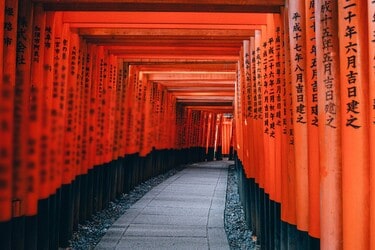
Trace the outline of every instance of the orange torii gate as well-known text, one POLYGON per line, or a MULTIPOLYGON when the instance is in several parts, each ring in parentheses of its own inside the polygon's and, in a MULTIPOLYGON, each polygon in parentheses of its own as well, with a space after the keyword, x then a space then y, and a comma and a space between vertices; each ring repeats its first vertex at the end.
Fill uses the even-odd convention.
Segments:
POLYGON ((194 5, 181 0, 173 0, 158 4, 147 1, 75 0, 0 0, 0 17, 4 25, 0 33, 0 60, 2 80, 0 94, 0 248, 56 249, 66 247, 76 225, 104 208, 118 195, 128 191, 142 181, 181 163, 214 159, 216 146, 228 157, 234 148, 236 164, 242 179, 241 194, 249 224, 263 248, 371 249, 375 247, 374 155, 371 151, 375 141, 374 0, 308 1, 248 1, 242 4, 235 0, 199 2, 194 5), (269 14, 252 14, 252 10, 269 14))

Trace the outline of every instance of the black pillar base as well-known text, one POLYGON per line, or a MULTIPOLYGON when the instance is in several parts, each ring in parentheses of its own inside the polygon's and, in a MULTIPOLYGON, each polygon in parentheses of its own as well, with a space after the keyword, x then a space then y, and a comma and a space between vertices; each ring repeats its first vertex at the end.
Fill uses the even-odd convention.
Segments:
POLYGON ((26 216, 25 219, 25 245, 26 249, 35 250, 39 248, 37 248, 38 230, 38 219, 37 215, 33 215, 35 216, 26 216))
POLYGON ((43 199, 38 202, 38 239, 37 248, 43 250, 48 250, 49 248, 49 237, 50 233, 49 224, 49 218, 50 214, 49 207, 49 199, 43 199))
POLYGON ((17 249, 23 250, 25 247, 25 216, 20 216, 22 217, 14 217, 11 222, 12 222, 11 231, 11 235, 12 241, 11 246, 12 244, 12 249, 19 250, 17 249))
POLYGON ((10 221, 6 221, 8 222, 0 222, 0 249, 9 250, 11 249, 12 235, 11 236, 12 226, 12 222, 10 221))

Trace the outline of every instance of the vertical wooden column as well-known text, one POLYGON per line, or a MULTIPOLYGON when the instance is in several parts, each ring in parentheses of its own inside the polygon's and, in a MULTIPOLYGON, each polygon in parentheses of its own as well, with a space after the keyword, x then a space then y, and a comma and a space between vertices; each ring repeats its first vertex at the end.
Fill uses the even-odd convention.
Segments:
POLYGON ((296 225, 297 221, 296 216, 297 205, 296 207, 296 174, 295 151, 295 138, 294 125, 295 121, 294 116, 294 105, 293 107, 294 98, 292 90, 294 86, 292 80, 292 76, 291 61, 295 59, 291 57, 290 37, 289 24, 290 17, 288 8, 285 8, 283 13, 284 19, 284 40, 285 44, 284 48, 285 54, 285 76, 286 92, 285 103, 287 138, 287 164, 288 186, 288 202, 287 209, 288 213, 287 216, 288 220, 287 222, 291 225, 296 225))
POLYGON ((203 154, 203 159, 201 160, 204 160, 205 154, 206 143, 207 133, 207 112, 205 111, 206 112, 202 112, 201 123, 202 128, 201 129, 201 136, 200 147, 202 148, 203 154))
MULTIPOLYGON (((52 55, 51 68, 53 75, 52 87, 51 110, 51 141, 54 142, 51 148, 51 156, 50 160, 51 168, 51 178, 54 183, 54 192, 61 187, 62 179, 63 154, 62 150, 63 140, 62 130, 64 125, 63 120, 64 117, 61 109, 60 100, 61 97, 64 101, 65 95, 61 94, 65 92, 64 86, 61 82, 62 56, 62 14, 61 12, 54 15, 47 15, 47 23, 52 30, 51 35, 53 34, 52 40, 54 52, 52 55)), ((47 58, 48 61, 51 58, 47 58)))
POLYGON ((306 64, 305 68, 306 78, 306 98, 307 108, 306 106, 308 134, 307 136, 308 144, 308 172, 309 218, 309 233, 312 237, 319 238, 320 234, 319 226, 320 224, 320 187, 319 164, 319 141, 318 118, 318 93, 317 70, 315 27, 315 9, 314 2, 305 5, 306 35, 306 64))
POLYGON ((95 133, 96 155, 96 161, 95 165, 99 166, 99 165, 103 164, 104 150, 104 119, 105 117, 104 112, 103 102, 105 102, 105 95, 104 91, 105 85, 105 81, 107 73, 107 63, 104 57, 104 50, 103 46, 98 46, 97 48, 96 67, 95 72, 96 70, 96 80, 97 84, 95 85, 96 91, 97 109, 95 119, 95 124, 97 128, 95 133))
POLYGON ((143 111, 141 115, 141 121, 140 121, 142 125, 141 128, 142 138, 140 142, 140 156, 146 157, 151 151, 151 138, 152 136, 150 132, 152 131, 150 126, 151 114, 152 103, 151 102, 151 88, 149 87, 149 83, 147 79, 147 76, 144 76, 145 85, 144 83, 143 88, 141 99, 142 99, 143 111))
POLYGON ((342 249, 342 201, 341 178, 341 124, 340 96, 340 73, 339 69, 340 61, 339 57, 338 38, 334 34, 338 31, 337 14, 337 5, 334 1, 328 2, 317 0, 315 3, 316 43, 317 61, 317 82, 325 84, 318 84, 319 128, 320 176, 321 203, 320 210, 320 234, 321 248, 342 249))
POLYGON ((126 148, 127 154, 134 154, 136 150, 134 148, 134 141, 135 121, 136 123, 135 116, 135 108, 134 103, 135 89, 137 78, 137 70, 136 66, 132 65, 129 68, 129 77, 127 87, 127 92, 126 90, 127 95, 126 98, 127 102, 126 107, 127 105, 127 120, 126 118, 127 123, 126 144, 126 148))
POLYGON ((284 79, 283 70, 282 64, 284 63, 284 59, 282 51, 283 40, 283 33, 281 25, 282 22, 280 14, 273 14, 274 26, 274 85, 275 83, 274 92, 274 114, 275 146, 275 201, 281 204, 281 194, 284 187, 281 183, 282 179, 281 175, 282 173, 282 133, 282 119, 283 117, 282 112, 283 88, 282 83, 284 79))
MULTIPOLYGON (((68 81, 69 77, 70 33, 70 29, 68 24, 61 24, 61 30, 60 37, 55 36, 55 60, 59 60, 58 67, 58 71, 56 76, 57 80, 58 88, 57 97, 57 119, 61 120, 58 125, 57 131, 59 132, 57 143, 61 146, 57 152, 57 157, 62 157, 61 173, 58 179, 61 180, 61 196, 60 215, 59 245, 63 247, 67 247, 73 232, 73 186, 71 185, 73 177, 75 173, 75 168, 70 165, 74 163, 75 157, 74 152, 75 152, 73 135, 73 131, 69 132, 67 131, 72 129, 73 121, 71 121, 74 111, 72 107, 74 96, 74 90, 72 90, 72 83, 68 81), (60 58, 56 58, 56 54, 59 54, 60 58)), ((57 31, 54 35, 58 35, 57 31)))
POLYGON ((123 141, 124 143, 123 130, 124 132, 123 125, 124 121, 122 116, 123 112, 123 93, 124 89, 123 88, 125 76, 125 72, 123 60, 118 58, 117 61, 117 66, 116 89, 116 102, 117 104, 115 108, 115 133, 116 141, 113 148, 116 153, 113 154, 117 161, 116 164, 117 183, 116 188, 116 197, 113 198, 119 197, 125 192, 124 188, 125 180, 125 173, 124 162, 123 160, 125 156, 123 149, 123 141))
MULTIPOLYGON (((13 162, 13 208, 12 247, 16 248, 22 248, 24 244, 30 243, 31 249, 35 249, 35 245, 32 241, 28 242, 28 236, 32 236, 25 233, 32 223, 28 212, 29 208, 35 204, 28 195, 29 191, 33 194, 36 187, 35 177, 33 169, 37 167, 32 165, 29 167, 28 157, 30 148, 27 141, 29 132, 27 120, 29 111, 28 106, 28 101, 30 93, 30 57, 31 47, 30 43, 31 37, 31 30, 30 26, 32 21, 32 10, 30 15, 26 11, 27 7, 25 2, 19 0, 18 7, 18 12, 15 13, 17 20, 14 27, 17 31, 17 38, 13 40, 16 44, 16 67, 14 105, 13 128, 14 126, 13 141, 14 145, 13 150, 14 155, 13 162)), ((35 229, 32 225, 30 229, 35 229)))
POLYGON ((289 5, 289 27, 291 58, 291 73, 294 114, 293 118, 294 122, 295 161, 296 173, 296 201, 297 223, 297 228, 302 231, 308 231, 308 221, 309 215, 308 202, 308 155, 307 132, 307 121, 306 78, 305 74, 306 57, 305 59, 306 51, 305 42, 306 38, 305 5, 303 1, 298 1, 289 5))
POLYGON ((76 140, 75 119, 76 111, 75 107, 77 100, 76 92, 77 78, 77 73, 75 67, 73 70, 71 67, 72 64, 75 65, 77 64, 78 50, 78 38, 77 34, 70 33, 70 34, 63 35, 62 62, 63 62, 61 75, 62 79, 62 84, 66 85, 66 95, 64 104, 65 112, 64 135, 64 156, 63 179, 63 184, 68 185, 73 181, 76 173, 77 168, 76 161, 76 140))
POLYGON ((17 18, 18 1, 1 1, 0 6, 1 15, 0 16, 1 20, 4 24, 4 27, 1 27, 0 36, 0 44, 2 45, 0 49, 0 75, 2 80, 0 86, 0 108, 1 106, 0 115, 0 137, 2 138, 0 141, 0 222, 1 232, 0 241, 7 249, 11 249, 11 230, 10 223, 12 216, 12 208, 13 166, 13 139, 12 137, 14 132, 13 121, 14 90, 15 86, 16 59, 15 50, 16 50, 17 18))
POLYGON ((54 84, 55 74, 54 58, 55 38, 55 29, 54 25, 55 21, 55 12, 48 12, 46 15, 45 27, 43 28, 45 33, 41 47, 44 53, 44 57, 41 58, 43 66, 43 78, 42 93, 44 97, 42 101, 43 124, 41 144, 41 160, 46 162, 40 164, 42 169, 44 163, 48 169, 47 176, 49 184, 48 190, 49 198, 49 204, 48 227, 43 227, 48 230, 48 239, 50 248, 54 248, 58 247, 58 233, 57 204, 57 183, 55 179, 55 168, 59 167, 61 163, 56 157, 56 150, 57 146, 54 139, 56 139, 56 131, 51 128, 56 128, 56 112, 54 108, 54 99, 53 92, 55 88, 54 84))
POLYGON ((117 135, 118 130, 116 127, 116 108, 119 104, 117 98, 117 79, 118 75, 117 70, 118 72, 117 63, 117 57, 113 55, 110 55, 110 61, 111 65, 110 72, 111 92, 110 99, 110 113, 109 130, 111 133, 110 139, 109 137, 110 142, 109 147, 110 145, 108 156, 109 161, 113 161, 117 160, 118 157, 117 153, 117 149, 118 133, 117 135))
POLYGON ((89 104, 90 108, 88 122, 88 146, 89 170, 94 168, 93 167, 97 164, 96 159, 96 143, 95 145, 96 139, 95 137, 97 128, 99 127, 95 126, 97 113, 97 102, 98 104, 97 95, 97 76, 98 70, 97 55, 96 50, 97 52, 97 46, 90 44, 88 46, 88 54, 87 58, 88 68, 86 69, 86 73, 89 78, 90 100, 89 104))
MULTIPOLYGON (((101 62, 100 66, 101 68, 101 78, 99 79, 102 83, 101 102, 101 119, 102 127, 101 131, 102 141, 102 146, 101 153, 102 151, 101 161, 101 165, 103 165, 103 178, 107 178, 107 170, 108 166, 107 166, 109 154, 111 132, 109 130, 110 112, 110 108, 111 104, 110 101, 110 97, 112 92, 111 72, 110 67, 111 69, 111 63, 109 58, 110 56, 108 52, 103 45, 103 57, 101 58, 101 62)), ((106 188, 104 185, 104 192, 106 192, 106 188)), ((103 203, 104 206, 104 200, 103 203)))
POLYGON ((257 157, 256 152, 255 137, 256 133, 255 129, 256 117, 255 119, 256 105, 256 69, 255 64, 256 66, 255 45, 255 37, 251 37, 249 43, 249 68, 248 72, 250 79, 249 84, 246 89, 247 105, 248 105, 246 114, 249 119, 249 130, 248 132, 250 137, 249 140, 250 156, 252 173, 252 178, 256 178, 257 157))
POLYGON ((88 46, 82 38, 80 41, 80 47, 82 47, 82 53, 81 62, 82 66, 80 71, 81 77, 82 99, 82 108, 81 112, 82 126, 81 132, 82 130, 81 142, 82 146, 81 151, 81 168, 82 180, 80 189, 81 193, 79 209, 79 222, 81 223, 87 220, 90 216, 89 211, 89 203, 91 202, 91 198, 89 195, 92 189, 90 188, 89 181, 91 173, 88 171, 91 169, 90 152, 90 96, 91 92, 90 79, 91 81, 90 71, 92 66, 90 58, 89 50, 88 46))
MULTIPOLYGON (((38 187, 39 183, 39 166, 38 162, 39 152, 39 129, 34 126, 33 136, 29 136, 29 125, 30 110, 29 105, 31 89, 30 72, 31 74, 31 58, 33 14, 33 6, 27 1, 19 1, 16 58, 16 91, 14 121, 15 125, 14 142, 19 144, 15 144, 14 152, 19 152, 15 155, 15 165, 20 166, 20 170, 24 173, 19 173, 20 181, 24 183, 25 193, 25 214, 28 218, 26 220, 26 231, 35 230, 37 225, 35 218, 30 219, 37 214, 38 187), (22 157, 17 159, 16 156, 22 157)), ((36 248, 36 234, 32 233, 26 233, 26 243, 31 248, 36 248)))
MULTIPOLYGON (((235 148, 237 152, 239 159, 243 160, 243 141, 242 134, 243 130, 242 109, 243 104, 242 101, 243 97, 240 95, 242 95, 243 77, 241 69, 244 66, 238 60, 237 67, 237 77, 235 87, 236 88, 235 95, 235 112, 236 116, 235 120, 236 124, 236 143, 235 148)), ((240 55, 240 60, 244 57, 240 55)), ((241 50, 241 54, 243 52, 242 48, 241 50)))
POLYGON ((263 186, 265 193, 273 195, 273 192, 270 192, 270 188, 271 182, 274 178, 274 172, 271 171, 271 162, 274 163, 274 155, 270 156, 270 140, 269 136, 270 130, 270 95, 269 97, 270 89, 269 82, 268 53, 267 26, 263 24, 261 32, 261 65, 262 85, 261 89, 262 107, 263 114, 262 121, 262 137, 261 139, 263 142, 261 154, 263 155, 263 163, 260 167, 263 175, 263 186))
POLYGON ((244 40, 242 45, 242 49, 240 55, 241 56, 240 61, 240 69, 239 74, 241 74, 240 81, 241 79, 241 93, 240 91, 241 99, 241 107, 242 121, 241 121, 243 137, 242 141, 243 153, 243 159, 241 159, 245 170, 245 174, 248 178, 250 176, 251 168, 252 168, 251 164, 251 160, 249 142, 250 141, 249 136, 250 119, 247 116, 248 102, 247 89, 250 84, 250 67, 249 44, 249 40, 244 40))
POLYGON ((280 96, 281 98, 281 143, 281 160, 281 187, 282 185, 281 194, 281 219, 284 223, 289 221, 288 215, 289 197, 288 187, 289 183, 288 172, 288 144, 289 146, 288 137, 288 123, 287 114, 288 108, 287 103, 288 99, 287 92, 287 82, 286 69, 287 65, 286 56, 290 53, 286 53, 285 46, 286 41, 285 36, 285 24, 283 19, 285 14, 283 9, 280 15, 280 23, 281 31, 280 29, 281 50, 280 52, 282 60, 280 66, 281 76, 281 84, 280 82, 281 92, 280 96))
POLYGON ((43 69, 44 65, 44 45, 46 30, 45 21, 46 23, 46 16, 41 6, 36 6, 34 13, 32 47, 31 61, 32 63, 31 73, 30 98, 30 106, 29 121, 30 131, 38 131, 38 133, 29 133, 29 138, 36 141, 40 139, 40 142, 35 149, 38 154, 34 156, 35 164, 40 166, 39 174, 39 199, 46 199, 50 195, 49 171, 47 161, 47 143, 46 132, 44 129, 48 130, 48 120, 49 120, 47 108, 47 104, 45 99, 50 98, 45 90, 43 69))
POLYGON ((84 199, 85 194, 81 194, 87 192, 86 189, 81 190, 84 187, 85 183, 83 176, 86 167, 83 161, 83 145, 82 141, 83 135, 83 123, 82 112, 84 104, 83 103, 83 96, 84 92, 83 85, 84 85, 83 80, 82 73, 84 70, 84 66, 85 60, 83 60, 84 54, 83 50, 84 46, 78 34, 73 31, 70 37, 72 43, 71 50, 69 66, 69 73, 71 76, 76 75, 75 95, 74 114, 73 119, 74 125, 73 130, 74 128, 75 143, 76 147, 75 152, 75 162, 73 166, 75 167, 75 172, 73 176, 74 193, 73 198, 74 207, 73 218, 73 229, 77 231, 79 222, 81 203, 81 199, 84 199), (74 52, 74 46, 76 46, 75 53, 74 52))
POLYGON ((89 90, 88 101, 89 111, 88 109, 87 128, 87 147, 88 169, 87 192, 87 217, 91 217, 94 212, 94 181, 95 171, 94 167, 96 164, 96 157, 95 138, 96 130, 98 129, 95 125, 96 120, 97 104, 98 100, 97 99, 96 77, 97 71, 97 61, 96 46, 88 43, 87 49, 87 53, 85 75, 85 84, 89 90))
POLYGON ((289 67, 289 61, 287 65, 287 58, 290 53, 286 51, 286 47, 288 47, 289 41, 286 41, 286 33, 289 38, 287 26, 285 23, 285 10, 283 7, 278 20, 280 29, 280 50, 279 52, 281 56, 279 69, 280 71, 280 99, 281 97, 280 106, 280 113, 281 124, 279 129, 280 131, 280 148, 281 146, 280 155, 280 164, 281 192, 280 217, 281 221, 280 230, 280 250, 288 249, 288 223, 292 222, 289 209, 290 203, 289 185, 290 181, 288 174, 288 155, 290 144, 289 145, 288 126, 288 113, 289 109, 288 102, 289 96, 287 96, 287 76, 286 72, 289 67))
POLYGON ((80 144, 80 149, 77 153, 80 157, 80 165, 80 175, 87 175, 88 171, 88 152, 87 154, 88 146, 88 124, 89 102, 89 97, 90 93, 89 84, 89 80, 86 75, 86 70, 88 66, 87 57, 88 54, 86 42, 81 38, 79 41, 79 59, 77 67, 78 72, 77 77, 77 89, 80 89, 80 108, 78 116, 78 120, 79 124, 77 138, 78 142, 76 142, 80 144))
POLYGON ((254 94, 256 97, 254 109, 255 110, 254 115, 255 120, 256 138, 255 137, 256 143, 256 149, 255 153, 257 156, 257 167, 256 172, 257 182, 260 188, 264 188, 264 161, 265 157, 263 153, 263 120, 264 114, 262 94, 262 84, 263 77, 262 72, 261 49, 261 44, 262 34, 260 30, 255 30, 255 52, 256 62, 255 61, 256 68, 256 85, 254 94))
POLYGON ((284 77, 281 65, 283 61, 282 50, 283 39, 282 41, 281 14, 273 14, 274 29, 273 40, 274 38, 273 49, 274 57, 273 82, 274 80, 273 121, 274 130, 275 158, 275 194, 274 198, 272 215, 274 223, 273 233, 274 241, 274 248, 280 249, 282 244, 281 237, 282 233, 281 229, 281 199, 283 188, 287 187, 282 185, 282 179, 281 175, 282 167, 282 111, 281 103, 282 101, 282 81, 284 77))
MULTIPOLYGON (((370 110, 369 114, 370 134, 370 150, 375 147, 375 0, 368 0, 368 19, 369 27, 368 31, 369 33, 369 104, 370 110)), ((375 154, 370 153, 370 237, 370 249, 375 249, 375 154)))
MULTIPOLYGON (((269 192, 271 201, 276 201, 276 183, 277 179, 276 172, 276 149, 276 102, 276 75, 275 77, 276 69, 275 42, 275 31, 274 14, 268 14, 267 19, 267 27, 266 42, 267 58, 266 62, 267 66, 268 86, 268 105, 269 115, 268 119, 269 127, 268 136, 269 160, 270 158, 269 167, 270 182, 269 185, 270 189, 269 192)), ((273 214, 270 215, 272 218, 273 214)))
POLYGON ((120 82, 121 80, 121 87, 122 88, 118 88, 118 92, 121 89, 121 106, 119 124, 121 132, 120 131, 121 151, 121 156, 124 157, 126 153, 125 149, 126 143, 125 145, 126 127, 125 115, 126 111, 126 87, 127 79, 128 67, 127 63, 122 60, 119 60, 119 72, 122 76, 121 78, 119 74, 118 81, 120 82))
POLYGON ((258 114, 258 85, 260 81, 260 75, 261 75, 259 66, 260 62, 260 52, 259 41, 257 44, 257 37, 259 37, 259 31, 255 31, 254 39, 250 40, 253 45, 252 52, 253 80, 252 97, 253 105, 252 103, 253 111, 253 132, 252 130, 253 138, 253 144, 254 166, 254 172, 255 182, 258 183, 259 179, 259 171, 258 171, 260 163, 260 159, 258 143, 259 143, 258 136, 259 119, 258 114))
POLYGON ((45 81, 44 72, 44 46, 46 30, 46 15, 41 5, 35 5, 34 11, 33 30, 32 38, 31 69, 30 102, 30 106, 29 121, 30 131, 37 131, 37 133, 29 133, 29 138, 33 141, 38 141, 38 142, 34 149, 38 154, 31 158, 39 168, 38 174, 38 196, 39 200, 38 209, 38 233, 37 244, 40 249, 49 249, 49 236, 50 232, 49 227, 49 217, 50 213, 49 204, 50 188, 48 154, 48 141, 49 119, 49 112, 47 103, 50 99, 50 96, 44 85, 45 81))
POLYGON ((368 101, 368 93, 369 89, 368 80, 368 37, 367 26, 368 22, 366 18, 367 12, 367 2, 362 0, 341 0, 338 3, 339 14, 338 12, 338 26, 340 53, 340 77, 342 89, 341 88, 342 144, 342 170, 343 216, 343 249, 368 249, 369 247, 369 186, 369 126, 367 117, 369 112, 368 101))
MULTIPOLYGON (((216 152, 216 160, 222 160, 222 147, 223 141, 222 137, 223 121, 223 114, 219 114, 219 119, 218 124, 217 135, 216 152)), ((199 130, 200 130, 199 126, 200 120, 200 116, 198 116, 197 127, 197 133, 199 136, 199 130)), ((196 144, 196 148, 198 145, 198 141, 196 144)))
MULTIPOLYGON (((0 182, 2 183, 0 191, 0 203, 1 211, 0 224, 11 219, 11 180, 12 182, 11 174, 12 176, 11 167, 12 156, 10 153, 10 148, 9 143, 11 146, 11 140, 4 139, 0 144, 0 149, 1 153, 0 162, 0 170, 1 168, 0 182), (8 164, 6 163, 8 160, 8 164)), ((6 87, 4 90, 4 86, 3 71, 3 64, 4 42, 4 28, 0 28, 0 46, 1 44, 0 53, 0 78, 2 79, 2 83, 0 86, 0 92, 2 96, 0 100, 0 105, 3 107, 8 106, 2 103, 9 98, 4 97, 4 92, 6 92, 6 87)), ((0 113, 0 120, 1 124, 7 124, 7 126, 1 126, 0 133, 2 138, 7 138, 3 136, 9 134, 13 134, 8 132, 9 126, 8 122, 6 120, 6 112, 5 110, 0 113)), ((5 1, 0 1, 0 18, 1 22, 4 22, 5 6, 5 1)), ((9 112, 9 106, 7 111, 9 112)), ((3 236, 1 239, 3 240, 3 236)))

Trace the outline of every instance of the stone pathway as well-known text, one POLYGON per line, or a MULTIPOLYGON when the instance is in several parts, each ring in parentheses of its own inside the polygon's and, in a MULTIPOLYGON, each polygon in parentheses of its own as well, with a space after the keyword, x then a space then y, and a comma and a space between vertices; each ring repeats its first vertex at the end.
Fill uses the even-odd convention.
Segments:
POLYGON ((222 161, 206 162, 193 164, 174 175, 148 192, 109 228, 107 232, 95 249, 213 249, 229 249, 227 238, 224 228, 224 213, 227 182, 227 171, 229 162, 222 161))

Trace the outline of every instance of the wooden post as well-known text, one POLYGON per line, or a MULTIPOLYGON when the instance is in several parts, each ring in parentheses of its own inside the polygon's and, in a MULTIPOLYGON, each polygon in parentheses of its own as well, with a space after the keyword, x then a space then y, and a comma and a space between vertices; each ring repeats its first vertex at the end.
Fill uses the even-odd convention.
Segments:
POLYGON ((366 18, 367 12, 367 1, 363 0, 356 1, 352 0, 338 1, 338 27, 340 54, 341 103, 342 149, 342 175, 343 219, 343 249, 369 249, 369 204, 369 173, 369 126, 367 117, 369 112, 368 99, 369 88, 368 81, 368 35, 367 26, 368 22, 366 18))
POLYGON ((305 74, 306 70, 306 46, 305 42, 306 38, 305 11, 305 6, 303 0, 289 5, 289 27, 291 66, 291 76, 292 84, 294 132, 295 154, 296 177, 295 181, 296 199, 297 228, 302 231, 308 231, 308 219, 309 215, 308 204, 308 151, 307 128, 306 83, 306 78, 305 74))
POLYGON ((308 144, 308 171, 309 219, 309 227, 308 229, 309 233, 312 237, 319 238, 320 234, 320 186, 319 163, 319 140, 318 117, 318 94, 317 69, 315 25, 315 9, 314 2, 305 5, 306 35, 306 68, 306 98, 307 108, 306 106, 308 132, 307 136, 308 144))
POLYGON ((317 66, 317 80, 326 84, 318 84, 319 130, 320 174, 321 205, 320 208, 320 232, 321 248, 342 249, 342 201, 341 178, 341 120, 339 107, 341 106, 339 97, 340 89, 340 76, 339 67, 340 63, 337 36, 332 35, 338 30, 337 15, 337 4, 334 2, 325 2, 319 0, 315 2, 315 10, 317 66), (329 44, 332 46, 325 46, 329 44))
POLYGON ((2 80, 0 87, 1 98, 0 99, 0 107, 2 107, 0 114, 0 123, 2 124, 0 128, 0 153, 1 151, 0 160, 0 227, 1 234, 0 239, 0 244, 4 246, 5 249, 11 249, 11 230, 12 208, 13 164, 13 124, 15 76, 15 64, 16 56, 14 52, 16 48, 16 38, 17 26, 16 24, 18 1, 0 1, 0 18, 4 25, 1 29, 0 34, 0 76, 2 80))
MULTIPOLYGON (((370 134, 369 138, 370 142, 370 149, 373 149, 375 146, 375 0, 368 0, 368 19, 369 27, 368 31, 369 37, 369 105, 370 109, 369 114, 370 134)), ((375 154, 370 153, 370 217, 370 249, 375 249, 375 154)))
MULTIPOLYGON (((296 178, 295 151, 294 114, 292 87, 293 87, 292 82, 291 73, 292 75, 291 66, 291 59, 292 61, 290 50, 289 20, 289 14, 288 8, 285 8, 283 13, 284 19, 284 28, 285 30, 284 35, 285 47, 284 45, 285 55, 285 71, 286 93, 285 102, 286 112, 287 146, 287 157, 288 193, 287 215, 288 219, 287 222, 291 225, 296 225, 297 221, 296 216, 296 178)), ((290 234, 292 226, 288 227, 288 239, 290 239, 290 234)))

